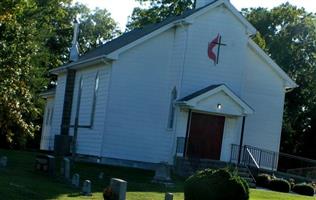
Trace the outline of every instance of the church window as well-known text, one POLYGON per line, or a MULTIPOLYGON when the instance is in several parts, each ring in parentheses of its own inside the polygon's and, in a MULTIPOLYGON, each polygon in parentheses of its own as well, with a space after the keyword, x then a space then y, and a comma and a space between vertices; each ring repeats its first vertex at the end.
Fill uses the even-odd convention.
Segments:
POLYGON ((177 97, 177 92, 176 88, 174 88, 171 93, 170 103, 169 112, 168 123, 167 128, 169 129, 173 129, 174 125, 174 120, 175 110, 175 106, 174 104, 177 97))

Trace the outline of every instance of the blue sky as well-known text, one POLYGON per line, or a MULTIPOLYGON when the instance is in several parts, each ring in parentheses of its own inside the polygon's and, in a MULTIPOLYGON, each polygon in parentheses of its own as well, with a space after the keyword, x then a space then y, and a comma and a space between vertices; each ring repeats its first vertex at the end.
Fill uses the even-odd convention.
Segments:
MULTIPOLYGON (((92 9, 96 7, 102 8, 106 8, 110 12, 112 17, 118 22, 121 29, 124 30, 127 21, 132 12, 134 7, 139 6, 139 4, 133 0, 74 0, 75 2, 79 2, 85 4, 92 9)), ((250 7, 264 7, 271 8, 279 5, 283 3, 287 2, 287 0, 231 0, 231 3, 238 9, 250 7)), ((290 3, 299 7, 304 7, 307 11, 316 13, 316 0, 288 0, 290 3)))

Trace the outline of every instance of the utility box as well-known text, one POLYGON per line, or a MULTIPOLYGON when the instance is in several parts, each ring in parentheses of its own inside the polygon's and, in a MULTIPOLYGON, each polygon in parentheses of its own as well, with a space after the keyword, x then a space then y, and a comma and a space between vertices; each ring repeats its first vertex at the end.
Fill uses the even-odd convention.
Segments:
POLYGON ((68 135, 55 135, 54 146, 54 152, 56 156, 66 156, 70 155, 71 151, 71 146, 73 137, 68 135))
POLYGON ((36 171, 40 171, 46 173, 50 175, 54 175, 55 173, 55 157, 50 155, 43 155, 41 154, 36 156, 35 165, 35 169, 36 171))

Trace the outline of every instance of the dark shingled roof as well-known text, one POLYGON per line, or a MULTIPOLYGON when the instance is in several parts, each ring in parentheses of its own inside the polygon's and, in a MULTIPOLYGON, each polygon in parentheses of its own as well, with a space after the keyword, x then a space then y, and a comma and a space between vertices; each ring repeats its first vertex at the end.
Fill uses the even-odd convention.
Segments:
POLYGON ((180 101, 188 101, 207 92, 212 90, 225 84, 217 84, 215 85, 211 85, 198 91, 191 94, 182 98, 183 99, 177 100, 180 101))
POLYGON ((202 7, 197 9, 193 9, 185 11, 182 15, 176 16, 172 16, 159 23, 155 24, 148 25, 140 29, 136 29, 129 32, 125 33, 117 38, 112 40, 89 51, 83 55, 79 57, 78 61, 75 62, 80 62, 96 57, 109 54, 143 37, 157 30, 162 27, 178 20, 183 19, 212 4, 218 0, 214 0, 214 1, 202 7))

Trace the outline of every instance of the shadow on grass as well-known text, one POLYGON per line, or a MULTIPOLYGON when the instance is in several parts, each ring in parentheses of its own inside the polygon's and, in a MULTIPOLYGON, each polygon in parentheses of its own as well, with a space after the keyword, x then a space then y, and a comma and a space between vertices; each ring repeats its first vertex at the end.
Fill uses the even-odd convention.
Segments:
MULTIPOLYGON (((28 152, 5 150, 0 150, 0 156, 4 155, 8 157, 8 166, 4 169, 0 169, 0 199, 20 200, 27 199, 37 200, 38 199, 55 199, 61 196, 66 196, 70 198, 75 198, 81 196, 80 191, 81 188, 74 188, 67 184, 57 173, 57 177, 50 177, 42 173, 35 172, 34 167, 36 152, 28 152)), ((104 188, 108 186, 111 178, 113 177, 122 179, 128 181, 128 192, 155 192, 159 193, 172 192, 174 193, 183 191, 183 180, 177 177, 172 177, 175 182, 174 187, 167 187, 163 185, 151 183, 154 173, 155 172, 150 171, 120 167, 116 167, 97 164, 83 163, 75 163, 73 167, 73 173, 77 173, 80 174, 81 183, 85 180, 89 179, 92 183, 92 192, 102 192, 104 188), (101 172, 105 173, 103 179, 98 178, 101 172)), ((60 168, 56 167, 56 171, 58 174, 60 168)))

